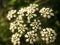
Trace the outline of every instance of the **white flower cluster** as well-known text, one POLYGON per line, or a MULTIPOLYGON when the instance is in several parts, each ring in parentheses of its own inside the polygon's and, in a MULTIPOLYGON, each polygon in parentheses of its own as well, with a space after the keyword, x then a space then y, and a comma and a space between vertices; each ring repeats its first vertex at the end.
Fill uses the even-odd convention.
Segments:
POLYGON ((18 44, 19 45, 20 45, 20 35, 18 33, 14 33, 16 34, 13 34, 11 40, 13 44, 14 45, 18 44))
POLYGON ((27 7, 27 14, 26 14, 28 21, 28 23, 30 23, 30 19, 37 16, 35 13, 36 10, 38 10, 37 6, 38 8, 38 5, 36 4, 29 4, 31 5, 27 7))
MULTIPOLYGON (((20 39, 22 35, 28 28, 27 29, 26 24, 23 24, 24 22, 21 16, 19 15, 16 19, 15 21, 10 23, 10 29, 13 34, 16 30, 18 32, 12 35, 12 40, 11 38, 13 45, 15 45, 20 42, 20 39), (17 35, 17 33, 18 33, 18 34, 17 35), (18 38, 18 36, 19 36, 19 37, 18 38), (15 40, 14 41, 14 39, 15 39, 15 40)), ((20 45, 19 43, 18 45, 20 45)))
POLYGON ((16 17, 15 12, 16 14, 16 10, 10 10, 7 15, 7 19, 10 20, 12 19, 10 18, 16 17))
POLYGON ((18 28, 18 32, 22 35, 27 29, 28 31, 28 29, 24 23, 24 25, 20 24, 18 28))
POLYGON ((28 7, 22 8, 16 13, 22 16, 26 15, 24 14, 26 11, 27 20, 28 18, 28 23, 30 23, 30 19, 37 16, 35 13, 36 10, 38 10, 37 6, 38 8, 38 5, 36 4, 30 4, 28 7))
POLYGON ((57 33, 56 35, 56 32, 51 28, 45 28, 47 29, 43 29, 40 33, 41 33, 42 40, 45 41, 47 42, 45 43, 50 43, 55 41, 57 33))
MULTIPOLYGON (((9 28, 12 33, 14 33, 16 34, 13 34, 11 40, 13 44, 13 45, 17 45, 15 44, 20 45, 20 39, 22 35, 25 35, 26 41, 27 42, 29 42, 31 44, 36 43, 34 42, 38 41, 39 37, 38 36, 37 30, 38 31, 42 29, 41 24, 42 26, 40 19, 41 18, 37 18, 41 16, 36 13, 37 12, 42 14, 40 15, 44 17, 51 18, 51 16, 55 16, 54 15, 52 12, 53 10, 49 8, 44 8, 46 7, 42 8, 39 12, 38 7, 38 5, 36 4, 30 4, 29 6, 25 7, 22 8, 17 11, 16 10, 12 10, 8 12, 7 18, 8 20, 12 20, 12 22, 10 24, 10 28, 9 28), (14 20, 11 19, 14 17, 14 20), (36 19, 35 20, 35 18, 36 18, 36 19)), ((44 29, 40 32, 42 37, 42 40, 46 41, 46 43, 53 42, 55 40, 56 34, 54 30, 50 28, 45 28, 47 29, 44 29)))
POLYGON ((36 34, 34 30, 27 32, 27 34, 25 34, 26 42, 30 42, 28 43, 33 44, 35 42, 39 39, 37 33, 36 34))
POLYGON ((19 42, 22 35, 27 29, 28 31, 28 27, 27 26, 26 28, 27 24, 25 24, 23 16, 27 17, 27 22, 31 23, 30 22, 30 19, 33 18, 34 15, 36 17, 38 15, 34 14, 36 10, 38 10, 37 6, 38 8, 38 5, 36 4, 31 4, 27 7, 21 8, 21 9, 17 11, 15 10, 10 10, 7 15, 7 19, 10 20, 14 17, 15 17, 15 20, 14 21, 10 23, 10 28, 8 29, 10 29, 12 33, 16 33, 12 35, 12 38, 11 39, 13 44, 15 45, 19 42), (18 31, 17 32, 17 33, 14 32, 18 31), (26 14, 25 15, 25 13, 26 13, 26 14), (19 38, 19 36, 20 36, 20 37, 19 38))
POLYGON ((19 15, 16 19, 17 24, 19 25, 20 23, 24 23, 23 19, 21 15, 19 15))
POLYGON ((26 7, 19 9, 20 10, 16 13, 19 15, 22 16, 26 15, 24 14, 27 10, 26 9, 26 7))
POLYGON ((32 29, 37 30, 37 29, 41 29, 41 25, 40 27, 41 23, 40 20, 33 19, 35 20, 32 22, 31 22, 30 26, 32 26, 32 29))
POLYGON ((24 31, 28 29, 26 26, 26 24, 22 24, 18 21, 17 23, 16 21, 11 23, 10 24, 10 29, 13 34, 16 29, 17 29, 19 33, 20 30, 21 33, 26 32, 24 31))
POLYGON ((10 32, 15 32, 13 31, 17 28, 15 22, 11 22, 13 23, 10 23, 10 28, 8 28, 12 31, 10 32))
POLYGON ((40 15, 45 18, 51 18, 51 16, 54 16, 53 10, 49 8, 44 7, 38 12, 42 14, 40 15))

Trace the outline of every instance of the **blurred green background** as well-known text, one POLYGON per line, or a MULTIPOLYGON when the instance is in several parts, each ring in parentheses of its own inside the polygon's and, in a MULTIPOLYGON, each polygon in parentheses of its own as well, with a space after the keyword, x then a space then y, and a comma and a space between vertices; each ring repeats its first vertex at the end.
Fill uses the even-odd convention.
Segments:
MULTIPOLYGON (((40 5, 40 7, 46 6, 51 7, 54 9, 55 17, 56 18, 51 18, 50 21, 50 25, 48 22, 48 24, 54 28, 56 30, 57 34, 57 38, 53 44, 47 44, 50 45, 60 45, 60 0, 0 0, 0 45, 12 45, 11 41, 10 40, 12 34, 9 29, 9 22, 6 17, 9 10, 12 9, 17 9, 18 11, 19 8, 27 6, 32 3, 36 3, 40 5), (51 23, 51 22, 52 22, 53 23, 51 23)), ((33 45, 46 45, 39 42, 38 42, 33 45)), ((24 45, 26 44, 21 44, 24 45)))

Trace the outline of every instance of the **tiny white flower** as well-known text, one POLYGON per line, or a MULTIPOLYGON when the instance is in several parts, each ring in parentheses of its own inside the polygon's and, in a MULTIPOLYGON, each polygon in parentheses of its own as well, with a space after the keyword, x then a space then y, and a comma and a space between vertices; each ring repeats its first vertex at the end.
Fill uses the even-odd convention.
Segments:
POLYGON ((26 42, 29 42, 29 39, 26 39, 26 42))

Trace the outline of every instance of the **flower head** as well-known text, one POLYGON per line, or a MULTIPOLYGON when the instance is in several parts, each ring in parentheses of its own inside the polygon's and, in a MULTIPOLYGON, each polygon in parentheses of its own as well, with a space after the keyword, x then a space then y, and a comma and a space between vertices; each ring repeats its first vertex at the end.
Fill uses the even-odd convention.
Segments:
POLYGON ((32 26, 32 29, 37 30, 37 29, 41 29, 41 25, 40 27, 41 23, 40 20, 33 19, 35 20, 32 22, 31 22, 30 26, 32 26))
POLYGON ((17 27, 15 23, 16 22, 11 22, 10 24, 10 28, 8 28, 12 31, 10 32, 14 32, 15 29, 17 29, 17 27))
POLYGON ((49 8, 44 7, 38 12, 42 14, 40 15, 45 18, 48 17, 46 18, 51 18, 51 16, 54 16, 53 10, 49 8))
POLYGON ((25 24, 20 24, 18 28, 18 32, 22 35, 27 29, 28 31, 28 29, 25 24))
POLYGON ((18 44, 19 45, 20 45, 20 35, 18 33, 14 33, 16 34, 13 34, 11 40, 13 44, 14 45, 18 44))
POLYGON ((16 10, 10 10, 7 15, 7 19, 10 20, 12 19, 10 18, 16 17, 15 12, 16 14, 16 10))
POLYGON ((30 42, 28 43, 32 44, 38 40, 37 32, 36 34, 34 30, 33 30, 29 32, 26 33, 28 34, 25 34, 26 42, 30 42))
POLYGON ((26 7, 24 8, 22 8, 16 13, 22 16, 24 16, 24 14, 27 10, 26 11, 26 7))
POLYGON ((37 9, 38 5, 36 4, 29 4, 31 5, 27 7, 27 14, 26 14, 28 21, 28 23, 30 23, 30 19, 37 16, 35 13, 36 10, 37 12, 38 8, 37 9))
POLYGON ((51 28, 45 28, 47 29, 43 29, 40 33, 41 33, 42 40, 45 41, 47 42, 45 43, 50 43, 55 41, 56 37, 56 32, 51 28))

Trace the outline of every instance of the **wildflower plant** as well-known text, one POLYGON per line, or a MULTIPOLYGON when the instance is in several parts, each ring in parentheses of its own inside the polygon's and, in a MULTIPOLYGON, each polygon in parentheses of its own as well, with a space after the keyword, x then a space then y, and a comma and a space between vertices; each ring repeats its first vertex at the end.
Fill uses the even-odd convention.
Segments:
MULTIPOLYGON (((12 41, 13 45, 21 45, 20 42, 21 44, 21 40, 20 40, 22 37, 23 35, 25 37, 25 41, 31 43, 29 44, 33 44, 39 40, 37 39, 41 39, 46 42, 46 44, 49 43, 54 42, 56 38, 56 34, 57 35, 54 29, 50 28, 47 28, 47 26, 44 30, 43 27, 40 25, 42 25, 40 17, 42 16, 44 18, 46 18, 50 19, 52 15, 53 17, 54 15, 53 10, 49 8, 44 7, 40 9, 38 7, 40 6, 37 4, 30 4, 29 6, 25 7, 23 7, 17 11, 18 10, 10 10, 7 15, 7 19, 12 22, 10 22, 10 26, 9 30, 13 33, 11 39, 11 43, 12 41), (41 38, 39 36, 40 33, 41 38), (35 13, 37 12, 40 14, 35 13), (37 33, 40 32, 39 34, 37 33), (11 21, 12 19, 13 21, 11 21), (15 20, 13 20, 13 19, 14 19, 15 20), (40 15, 41 15, 41 16, 40 16, 40 15)), ((23 41, 24 41, 24 40, 23 39, 23 41)))

